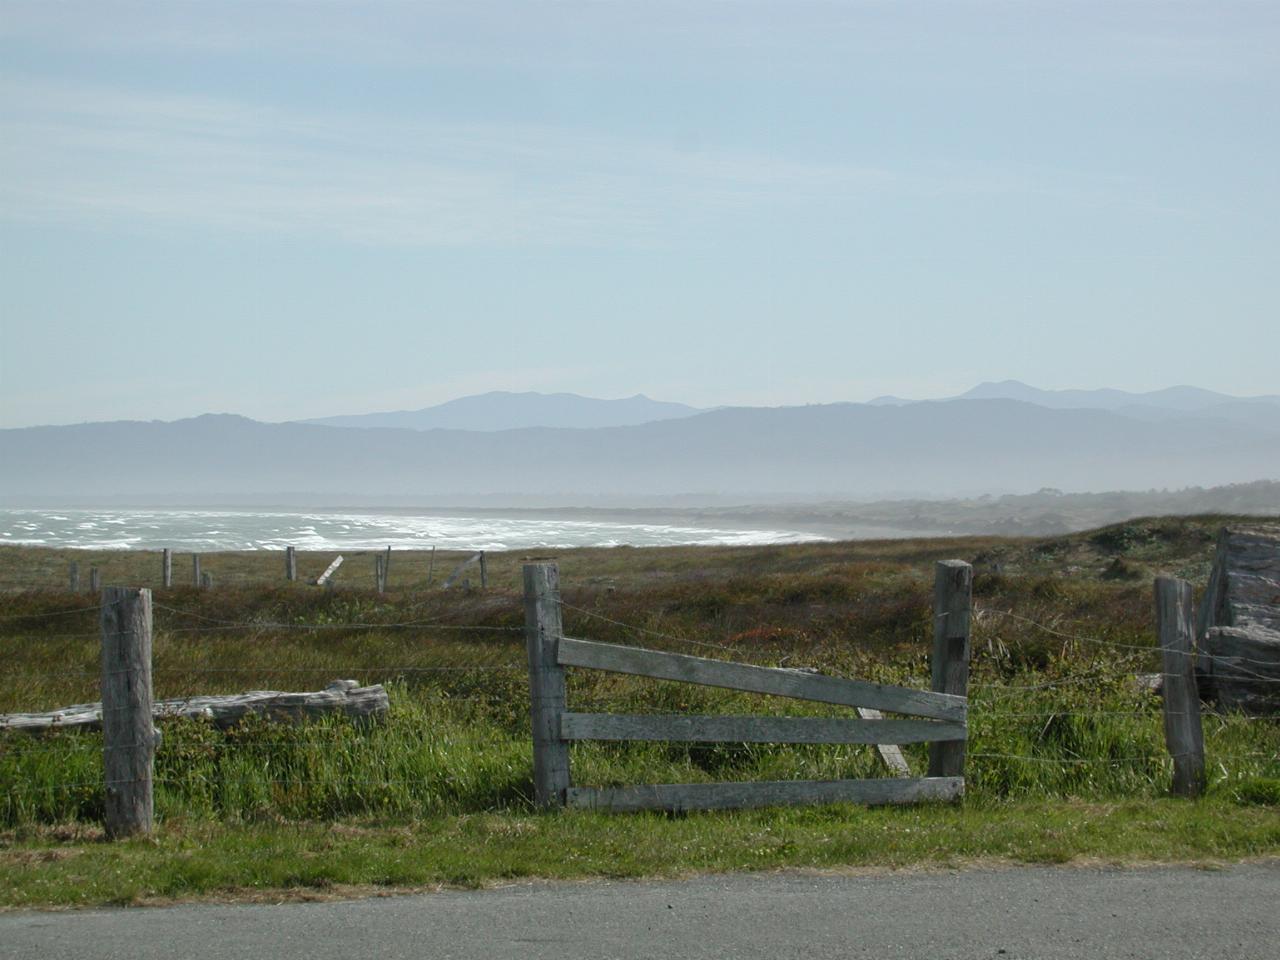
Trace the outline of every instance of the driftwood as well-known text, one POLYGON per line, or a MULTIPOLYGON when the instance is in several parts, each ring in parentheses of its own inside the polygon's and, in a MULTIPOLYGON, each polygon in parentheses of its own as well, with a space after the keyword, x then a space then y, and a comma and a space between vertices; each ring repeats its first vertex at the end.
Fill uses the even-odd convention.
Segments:
POLYGON ((1197 681, 1202 696, 1226 710, 1241 710, 1253 714, 1280 714, 1280 527, 1223 528, 1219 537, 1216 557, 1197 619, 1197 681))
MULTIPOLYGON (((153 718, 160 719, 180 717, 209 720, 221 727, 231 726, 251 713, 277 722, 296 722, 339 712, 355 719, 368 719, 384 713, 389 709, 389 697, 381 684, 361 688, 354 680, 335 680, 322 691, 305 692, 251 691, 237 695, 202 696, 156 701, 152 705, 153 718)), ((102 724, 102 703, 76 704, 47 713, 0 715, 0 732, 8 730, 36 733, 65 729, 100 729, 102 724)))

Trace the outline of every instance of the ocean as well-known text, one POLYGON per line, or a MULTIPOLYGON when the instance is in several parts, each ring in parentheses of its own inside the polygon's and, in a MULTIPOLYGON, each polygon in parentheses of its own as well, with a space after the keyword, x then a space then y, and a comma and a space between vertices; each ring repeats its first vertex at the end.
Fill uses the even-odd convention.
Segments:
POLYGON ((308 510, 154 509, 107 508, 101 509, 0 509, 0 543, 95 549, 158 549, 167 547, 180 551, 228 551, 277 550, 289 545, 301 550, 373 549, 388 546, 405 549, 499 550, 617 546, 752 545, 810 542, 827 539, 812 533, 775 529, 729 529, 653 523, 478 516, 474 517, 367 510, 308 510))

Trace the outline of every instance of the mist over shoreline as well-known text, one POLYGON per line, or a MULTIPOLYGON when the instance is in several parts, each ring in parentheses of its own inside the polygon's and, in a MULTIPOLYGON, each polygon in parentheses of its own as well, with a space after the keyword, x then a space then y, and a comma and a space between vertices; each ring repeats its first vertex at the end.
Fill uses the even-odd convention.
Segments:
POLYGON ((1073 494, 1047 489, 1031 495, 932 500, 830 501, 680 505, 674 503, 637 507, 562 505, 513 506, 320 504, 30 504, 22 507, 0 506, 0 543, 71 547, 80 546, 148 549, 183 544, 192 549, 273 549, 289 544, 316 548, 366 548, 393 543, 414 549, 433 545, 461 549, 519 549, 531 546, 664 546, 698 544, 745 545, 835 539, 890 539, 974 534, 1036 536, 1068 533, 1145 516, 1210 514, 1280 516, 1280 481, 1260 481, 1218 488, 1073 494), (75 527, 89 520, 91 532, 77 535, 75 527))

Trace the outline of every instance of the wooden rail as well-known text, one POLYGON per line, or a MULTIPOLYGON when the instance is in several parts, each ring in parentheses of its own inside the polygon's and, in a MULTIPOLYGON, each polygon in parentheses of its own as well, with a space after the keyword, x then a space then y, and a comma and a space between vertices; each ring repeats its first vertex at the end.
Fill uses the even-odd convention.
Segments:
POLYGON ((793 671, 567 638, 560 639, 557 661, 560 665, 594 668, 607 671, 853 707, 864 706, 893 712, 944 720, 965 721, 968 703, 964 697, 793 671))
POLYGON ((918 720, 871 720, 811 717, 658 715, 604 714, 567 712, 560 715, 560 738, 566 740, 633 740, 690 742, 783 743, 803 744, 828 743, 863 744, 893 744, 964 740, 968 732, 964 723, 918 720))
POLYGON ((666 784, 602 788, 568 788, 566 802, 569 807, 606 810, 612 812, 633 812, 656 809, 678 812, 693 810, 731 809, 805 803, 832 803, 845 802, 874 805, 956 800, 963 794, 963 777, 945 778, 895 778, 822 781, 764 781, 733 783, 666 784))

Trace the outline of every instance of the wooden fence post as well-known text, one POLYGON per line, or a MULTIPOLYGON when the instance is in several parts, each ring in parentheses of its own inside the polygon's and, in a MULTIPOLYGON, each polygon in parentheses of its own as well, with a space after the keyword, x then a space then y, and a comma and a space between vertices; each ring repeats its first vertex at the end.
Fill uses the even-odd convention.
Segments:
POLYGON ((169 548, 164 548, 162 552, 162 583, 165 588, 172 588, 172 550, 169 548))
POLYGON ((374 558, 375 589, 380 594, 385 593, 385 556, 381 553, 375 553, 374 558))
MULTIPOLYGON (((967 696, 970 649, 972 587, 972 566, 958 559, 938 562, 935 569, 934 614, 934 638, 931 662, 932 688, 935 692, 967 696)), ((928 777, 960 777, 964 775, 966 741, 932 742, 929 747, 928 777)))
POLYGON ((487 587, 487 568, 486 555, 484 551, 481 551, 479 555, 480 582, 482 589, 487 587))
POLYGON ((285 572, 287 581, 294 583, 297 579, 296 552, 294 547, 292 545, 285 547, 285 572))
POLYGON ((434 559, 435 560, 436 547, 434 544, 431 549, 431 550, 427 580, 427 585, 430 586, 433 579, 434 559))
POLYGON ((333 560, 319 577, 315 581, 315 586, 327 586, 332 588, 333 584, 333 579, 338 569, 344 561, 343 555, 339 555, 333 560))
POLYGON ((383 563, 383 593, 389 589, 389 573, 392 547, 388 545, 385 551, 383 563))
POLYGON ((1194 621, 1191 584, 1181 579, 1161 577, 1155 580, 1156 621, 1162 657, 1163 687, 1163 715, 1166 744, 1174 764, 1172 789, 1175 794, 1190 797, 1198 796, 1205 787, 1205 765, 1199 694, 1194 670, 1192 625, 1194 621))
POLYGON ((69 565, 69 590, 73 593, 78 593, 80 589, 80 576, 79 565, 77 561, 71 561, 69 565))
POLYGON ((198 589, 202 586, 201 567, 201 559, 199 553, 192 554, 193 566, 193 586, 198 589))
POLYGON ((152 606, 150 590, 110 587, 103 592, 101 607, 101 685, 104 744, 105 827, 109 838, 120 838, 139 833, 151 833, 153 821, 153 761, 158 739, 152 716, 152 606))
POLYGON ((564 806, 570 782, 568 743, 560 738, 559 721, 565 707, 565 671, 557 662, 557 649, 562 632, 562 622, 557 564, 551 563, 533 563, 523 565, 526 644, 528 655, 534 761, 535 801, 540 808, 564 806))
POLYGON ((98 593, 101 587, 101 583, 100 570, 95 566, 91 566, 89 573, 89 589, 91 593, 98 593))

